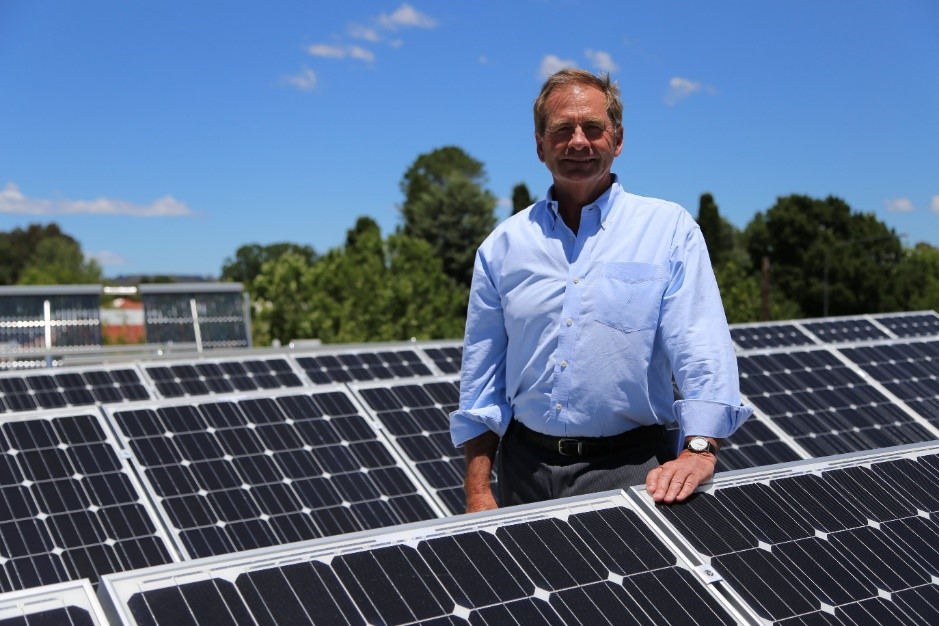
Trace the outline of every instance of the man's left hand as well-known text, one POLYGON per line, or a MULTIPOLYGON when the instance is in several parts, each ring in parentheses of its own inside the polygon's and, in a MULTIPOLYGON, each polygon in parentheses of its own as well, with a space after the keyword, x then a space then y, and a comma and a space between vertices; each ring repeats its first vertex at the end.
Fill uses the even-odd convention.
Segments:
POLYGON ((716 463, 716 455, 709 453, 695 453, 684 449, 675 460, 669 461, 650 471, 646 479, 646 487, 647 491, 656 503, 672 504, 687 499, 695 490, 698 486, 711 480, 714 474, 716 463))

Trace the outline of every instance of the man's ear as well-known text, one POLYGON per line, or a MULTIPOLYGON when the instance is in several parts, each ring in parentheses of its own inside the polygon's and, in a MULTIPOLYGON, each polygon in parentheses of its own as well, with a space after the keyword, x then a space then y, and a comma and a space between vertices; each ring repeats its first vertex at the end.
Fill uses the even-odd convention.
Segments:
POLYGON ((624 144, 624 127, 620 125, 615 132, 614 156, 619 156, 623 148, 624 144))
POLYGON ((536 143, 536 149, 538 157, 541 162, 544 162, 545 158, 544 159, 543 138, 535 131, 534 135, 536 143))

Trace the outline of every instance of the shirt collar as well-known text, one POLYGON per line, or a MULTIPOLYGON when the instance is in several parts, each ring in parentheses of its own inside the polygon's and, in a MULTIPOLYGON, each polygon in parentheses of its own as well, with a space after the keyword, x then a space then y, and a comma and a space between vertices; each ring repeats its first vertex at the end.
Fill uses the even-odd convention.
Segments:
MULTIPOLYGON (((592 203, 585 206, 597 206, 600 210, 599 220, 601 227, 607 219, 612 208, 616 204, 616 200, 625 192, 619 182, 618 177, 615 173, 611 173, 611 187, 592 203)), ((552 221, 552 227, 556 226, 559 218, 558 202, 554 198, 554 184, 549 189, 546 195, 546 201, 552 221)))

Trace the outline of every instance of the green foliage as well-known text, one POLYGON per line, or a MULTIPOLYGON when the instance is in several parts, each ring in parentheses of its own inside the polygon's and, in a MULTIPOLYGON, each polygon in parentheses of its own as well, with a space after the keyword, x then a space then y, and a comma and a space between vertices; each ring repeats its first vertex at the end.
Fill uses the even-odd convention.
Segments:
POLYGON ((518 213, 535 203, 536 199, 531 195, 527 186, 523 183, 519 183, 513 187, 512 197, 513 215, 518 213))
POLYGON ((902 246, 897 234, 870 214, 854 214, 845 202, 835 197, 818 200, 800 194, 780 198, 765 214, 757 213, 745 231, 753 268, 757 268, 763 255, 769 255, 774 269, 774 284, 789 298, 796 302, 804 313, 810 316, 822 316, 826 284, 828 293, 829 315, 846 315, 884 310, 887 305, 884 295, 884 287, 902 257, 902 246))
MULTIPOLYGON (((740 323, 762 321, 762 292, 759 274, 747 274, 745 266, 731 259, 714 268, 728 323, 740 323)), ((797 304, 787 299, 778 291, 770 290, 769 301, 769 320, 791 319, 800 317, 800 312, 797 304)))
POLYGON ((84 284, 98 284, 102 282, 102 273, 100 265, 94 260, 86 260, 78 243, 68 235, 41 239, 20 274, 18 284, 25 285, 84 284))
POLYGON ((401 208, 403 219, 402 234, 425 240, 430 246, 434 255, 442 260, 444 272, 460 284, 470 286, 476 249, 494 227, 496 222, 494 211, 497 202, 494 195, 482 187, 485 177, 482 165, 457 147, 445 147, 420 156, 405 174, 400 185, 405 194, 405 201, 401 208))
POLYGON ((259 274, 264 263, 277 259, 289 252, 299 255, 306 260, 307 264, 312 264, 318 256, 312 247, 288 242, 265 245, 254 243, 244 245, 238 248, 233 258, 226 258, 221 270, 220 280, 224 281, 241 282, 249 292, 255 277, 259 274))
POLYGON ((700 196, 697 222, 705 239, 712 265, 717 265, 733 256, 737 232, 735 228, 720 215, 718 206, 711 193, 705 193, 700 196))
POLYGON ((887 310, 939 310, 939 249, 921 241, 912 249, 906 250, 901 261, 897 266, 891 279, 888 284, 887 310))
POLYGON ((32 257, 42 241, 48 239, 67 240, 78 246, 77 241, 63 232, 57 224, 51 223, 47 225, 31 224, 25 229, 17 228, 9 232, 0 232, 0 285, 9 285, 20 284, 20 276, 24 268, 29 264, 32 257))
POLYGON ((291 252, 264 264, 254 283, 256 301, 254 319, 256 345, 266 345, 276 338, 282 342, 297 338, 318 338, 325 342, 361 342, 391 340, 453 338, 462 336, 467 292, 444 274, 441 262, 427 242, 400 234, 392 235, 384 242, 376 224, 369 218, 361 218, 348 234, 346 247, 331 250, 311 265, 302 255, 291 252))

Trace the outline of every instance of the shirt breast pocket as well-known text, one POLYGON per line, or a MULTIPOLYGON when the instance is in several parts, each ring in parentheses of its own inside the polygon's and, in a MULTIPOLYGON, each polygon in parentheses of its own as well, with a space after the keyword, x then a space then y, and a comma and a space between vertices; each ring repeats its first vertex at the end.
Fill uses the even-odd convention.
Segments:
POLYGON ((657 325, 667 276, 663 267, 659 265, 633 262, 606 263, 602 268, 596 289, 596 321, 626 333, 654 329, 657 325))

